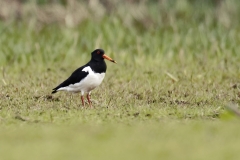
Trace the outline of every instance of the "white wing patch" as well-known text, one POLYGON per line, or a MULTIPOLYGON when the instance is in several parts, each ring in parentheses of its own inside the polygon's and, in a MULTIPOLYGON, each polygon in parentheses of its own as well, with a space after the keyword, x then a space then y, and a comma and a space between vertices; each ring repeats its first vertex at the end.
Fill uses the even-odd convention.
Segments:
POLYGON ((90 93, 90 91, 94 89, 101 84, 105 76, 105 73, 97 73, 93 72, 89 65, 88 67, 85 67, 82 71, 90 73, 87 76, 78 83, 72 84, 68 86, 64 87, 58 89, 58 91, 62 91, 77 92, 81 92, 82 96, 85 93, 90 93))
POLYGON ((91 68, 90 67, 90 66, 83 68, 83 70, 81 71, 88 72, 93 72, 91 68))

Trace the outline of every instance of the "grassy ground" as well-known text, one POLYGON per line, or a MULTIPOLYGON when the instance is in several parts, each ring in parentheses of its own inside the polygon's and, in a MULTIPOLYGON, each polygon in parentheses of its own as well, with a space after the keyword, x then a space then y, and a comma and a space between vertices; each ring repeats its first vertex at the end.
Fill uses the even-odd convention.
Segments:
MULTIPOLYGON (((0 151, 1 159, 135 159, 209 159, 213 160, 230 159, 239 159, 240 140, 239 119, 225 110, 225 106, 231 103, 238 104, 240 100, 240 91, 239 82, 240 76, 239 31, 238 12, 240 3, 236 1, 229 1, 218 4, 183 1, 165 1, 149 3, 112 4, 113 9, 103 5, 99 8, 94 4, 83 4, 72 1, 76 3, 63 6, 58 4, 46 5, 39 5, 26 3, 21 5, 18 17, 13 16, 11 12, 0 12, 5 18, 0 21, 0 117, 0 151), (107 54, 118 62, 118 64, 107 62, 108 68, 106 77, 100 87, 92 92, 92 96, 94 109, 82 108, 79 95, 60 92, 51 96, 51 89, 68 77, 74 69, 86 63, 90 58, 90 52, 96 48, 103 48, 107 54), (50 12, 50 8, 54 8, 51 16, 42 18, 50 12), (81 11, 71 12, 75 7, 81 7, 81 11), (85 17, 79 12, 87 10, 85 17), (30 16, 29 11, 35 15, 30 16)), ((4 0, 0 2, 5 5, 4 0)))

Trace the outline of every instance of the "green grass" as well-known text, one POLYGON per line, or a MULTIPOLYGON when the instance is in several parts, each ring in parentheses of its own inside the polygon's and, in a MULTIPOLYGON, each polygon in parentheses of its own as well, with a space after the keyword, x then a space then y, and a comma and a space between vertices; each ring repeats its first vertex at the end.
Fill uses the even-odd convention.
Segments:
POLYGON ((69 13, 70 17, 75 17, 73 23, 63 21, 65 12, 68 8, 59 4, 45 5, 42 0, 40 7, 34 3, 22 3, 22 16, 20 20, 10 14, 0 22, 0 147, 1 159, 139 159, 209 159, 213 160, 230 159, 239 159, 240 140, 239 118, 226 111, 225 106, 231 103, 240 104, 240 80, 239 27, 238 16, 240 2, 236 1, 228 1, 218 5, 207 2, 200 3, 196 1, 177 1, 123 4, 113 2, 114 9, 79 3, 67 6, 74 11, 69 13), (68 77, 76 68, 86 63, 90 58, 90 52, 96 48, 103 48, 108 55, 118 62, 118 64, 107 62, 108 70, 102 85, 92 92, 92 97, 94 109, 82 108, 79 94, 70 94, 63 92, 51 95, 51 89, 68 77), (46 17, 42 16, 50 12, 52 16, 46 17), (48 9, 53 8, 54 12, 48 9))
POLYGON ((1 140, 1 149, 0 153, 9 159, 91 159, 148 159, 209 159, 238 159, 239 139, 239 130, 236 126, 240 125, 238 121, 224 122, 197 122, 195 121, 187 122, 168 120, 169 121, 160 120, 157 122, 145 122, 141 124, 130 125, 120 124, 95 125, 83 124, 72 125, 34 124, 29 124, 23 123, 19 126, 14 128, 13 126, 2 129, 0 135, 5 138, 1 140))

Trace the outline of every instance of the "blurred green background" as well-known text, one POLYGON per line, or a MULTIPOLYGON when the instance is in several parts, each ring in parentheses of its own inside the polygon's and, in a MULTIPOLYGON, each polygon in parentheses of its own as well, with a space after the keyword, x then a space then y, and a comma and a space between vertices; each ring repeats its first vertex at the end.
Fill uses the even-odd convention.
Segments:
POLYGON ((224 0, 158 0, 147 1, 141 0, 117 1, 99 0, 79 1, 75 0, 63 1, 65 0, 40 1, 14 0, 6 1, 2 0, 0 3, 0 23, 1 45, 0 54, 1 64, 12 64, 16 63, 27 64, 41 60, 45 63, 67 58, 71 59, 80 53, 88 53, 97 47, 101 47, 105 49, 107 53, 119 55, 123 57, 128 53, 132 59, 137 58, 133 56, 146 55, 155 56, 161 54, 170 56, 181 55, 193 57, 207 55, 231 54, 231 56, 237 55, 239 48, 239 38, 238 34, 239 28, 239 2, 236 0, 222 1, 224 0))

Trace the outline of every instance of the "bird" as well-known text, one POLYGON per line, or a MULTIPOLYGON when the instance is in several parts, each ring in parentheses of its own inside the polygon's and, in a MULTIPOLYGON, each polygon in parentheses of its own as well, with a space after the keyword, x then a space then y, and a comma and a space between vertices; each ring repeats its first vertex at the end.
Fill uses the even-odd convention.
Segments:
POLYGON ((81 99, 83 107, 85 106, 84 100, 84 96, 86 93, 86 97, 88 101, 90 108, 92 108, 92 103, 90 97, 91 91, 100 85, 104 79, 107 68, 107 67, 106 63, 104 59, 106 59, 114 63, 118 63, 104 53, 106 52, 102 49, 95 49, 91 54, 91 58, 89 62, 75 70, 71 75, 69 75, 71 76, 61 83, 56 87, 52 89, 52 94, 53 94, 59 91, 65 91, 74 93, 78 93, 81 92, 81 99))

